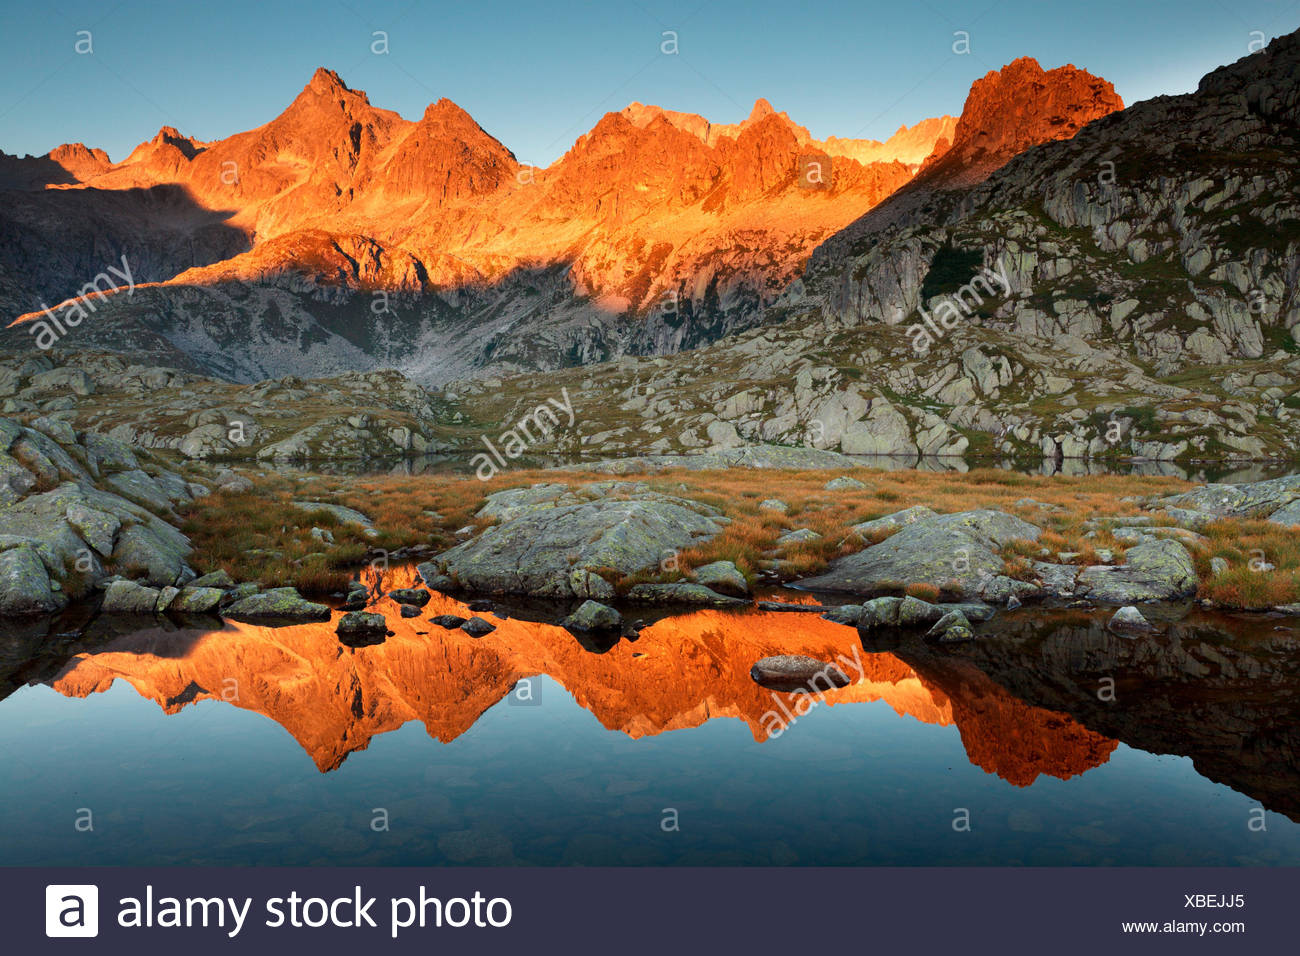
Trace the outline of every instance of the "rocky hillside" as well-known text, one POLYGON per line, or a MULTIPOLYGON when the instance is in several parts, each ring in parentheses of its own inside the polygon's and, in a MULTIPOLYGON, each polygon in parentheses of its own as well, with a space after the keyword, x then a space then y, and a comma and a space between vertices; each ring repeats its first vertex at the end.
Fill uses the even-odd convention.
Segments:
POLYGON ((331 378, 306 379, 289 376, 247 385, 228 384, 185 369, 134 364, 118 354, 55 350, 37 355, 0 358, 0 413, 24 420, 48 417, 81 431, 93 431, 136 448, 171 452, 188 459, 254 459, 269 463, 410 458, 454 450, 475 443, 485 426, 471 421, 445 395, 425 390, 395 371, 348 372, 331 378))
POLYGON ((168 587, 196 578, 185 561, 191 549, 188 539, 176 529, 174 509, 207 492, 207 488, 189 483, 182 475, 112 439, 91 433, 76 434, 65 422, 40 417, 29 428, 7 418, 0 421, 0 617, 49 613, 64 609, 71 601, 86 600, 98 582, 113 573, 168 587))
MULTIPOLYGON (((924 176, 818 249, 806 270, 766 313, 767 325, 688 354, 606 364, 553 376, 523 376, 490 390, 468 381, 450 388, 508 416, 564 383, 588 415, 568 441, 613 453, 681 451, 767 442, 900 455, 978 453, 1053 459, 1125 457, 1159 461, 1293 459, 1300 455, 1300 205, 1297 195, 1300 34, 1205 77, 1196 93, 1144 102, 1089 123, 1073 137, 1032 147, 973 187, 924 176)), ((984 114, 983 93, 975 89, 969 115, 984 114)))

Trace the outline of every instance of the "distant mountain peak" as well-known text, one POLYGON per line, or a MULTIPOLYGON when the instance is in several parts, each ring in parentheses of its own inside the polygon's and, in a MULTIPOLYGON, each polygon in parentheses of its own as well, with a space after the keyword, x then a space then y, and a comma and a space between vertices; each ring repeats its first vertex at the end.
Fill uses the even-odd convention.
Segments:
POLYGON ((974 81, 950 140, 946 136, 926 160, 923 169, 932 172, 942 167, 942 175, 956 183, 977 182, 1029 147, 1071 137, 1086 124, 1125 107, 1111 83, 1071 64, 1045 71, 1034 57, 1024 56, 974 81))

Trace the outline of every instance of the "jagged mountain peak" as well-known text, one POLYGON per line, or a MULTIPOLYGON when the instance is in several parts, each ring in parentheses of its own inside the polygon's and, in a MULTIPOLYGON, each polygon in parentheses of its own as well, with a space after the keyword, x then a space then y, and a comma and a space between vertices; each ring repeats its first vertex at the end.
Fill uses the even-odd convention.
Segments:
POLYGON ((923 164, 929 183, 945 180, 950 184, 961 185, 979 181, 1017 155, 1038 144, 1069 138, 1089 123, 1125 107, 1111 83, 1070 64, 1045 71, 1034 57, 1024 56, 974 81, 946 149, 941 142, 923 164))

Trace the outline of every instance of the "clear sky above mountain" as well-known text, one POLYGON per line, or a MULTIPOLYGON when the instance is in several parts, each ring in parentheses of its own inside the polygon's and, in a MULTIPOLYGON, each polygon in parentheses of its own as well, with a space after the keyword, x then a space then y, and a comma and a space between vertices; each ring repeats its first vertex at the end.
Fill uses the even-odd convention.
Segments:
POLYGON ((0 39, 0 150, 38 154, 71 140, 106 149, 115 162, 165 124, 205 141, 263 124, 287 106, 320 65, 336 70, 351 87, 367 91, 373 104, 416 118, 441 95, 452 98, 526 162, 549 164, 602 115, 635 100, 705 115, 716 122, 738 122, 761 95, 817 136, 886 138, 901 125, 943 113, 958 115, 972 80, 1025 54, 1049 68, 1069 62, 1112 81, 1125 102, 1191 90, 1204 72, 1252 52, 1251 41, 1294 30, 1300 7, 1283 0, 1098 0, 1085 5, 1023 0, 897 0, 886 5, 847 0, 749 0, 614 0, 562 3, 428 3, 388 0, 304 4, 238 0, 209 5, 54 1, 8 6, 0 39), (955 53, 965 42, 957 31, 969 33, 969 54, 955 53))

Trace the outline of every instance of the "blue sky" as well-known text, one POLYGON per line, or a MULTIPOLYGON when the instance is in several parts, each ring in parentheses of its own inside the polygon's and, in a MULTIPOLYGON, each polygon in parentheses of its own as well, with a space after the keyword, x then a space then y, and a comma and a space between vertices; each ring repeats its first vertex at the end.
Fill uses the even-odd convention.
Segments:
POLYGON ((960 110, 971 81, 1021 55, 1035 56, 1046 69, 1070 62, 1112 81, 1125 102, 1193 89, 1203 73, 1247 54, 1254 30, 1271 38, 1300 26, 1300 2, 1285 0, 1094 0, 1086 4, 1019 0, 893 0, 885 5, 851 0, 620 0, 538 3, 329 0, 308 4, 239 0, 210 4, 53 0, 20 4, 7 0, 0 40, 0 150, 39 154, 70 140, 106 149, 115 161, 166 124, 206 141, 260 125, 284 109, 319 65, 336 69, 351 88, 366 90, 372 103, 418 119, 427 103, 447 95, 527 162, 549 164, 604 114, 637 99, 731 123, 747 115, 755 97, 764 96, 818 136, 885 138, 901 125, 960 110), (970 33, 970 55, 951 52, 957 30, 970 33), (90 30, 93 53, 79 54, 73 49, 81 30, 90 30), (388 54, 371 53, 376 30, 388 33, 388 54), (665 31, 677 32, 677 55, 661 53, 665 31))

